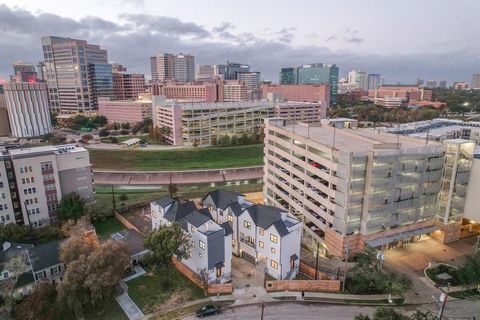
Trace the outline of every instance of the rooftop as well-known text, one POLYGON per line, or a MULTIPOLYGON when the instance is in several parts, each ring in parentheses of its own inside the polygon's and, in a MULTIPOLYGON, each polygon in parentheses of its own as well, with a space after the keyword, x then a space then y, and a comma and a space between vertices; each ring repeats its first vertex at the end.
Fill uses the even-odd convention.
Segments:
MULTIPOLYGON (((400 148, 425 148, 425 140, 383 132, 372 129, 336 129, 330 126, 309 125, 297 122, 284 121, 285 125, 283 126, 270 120, 280 120, 278 119, 269 119, 269 123, 271 124, 309 139, 317 143, 331 148, 334 144, 335 149, 347 152, 363 152, 375 149, 397 149, 397 143, 400 143, 400 148)), ((429 145, 441 144, 434 142, 430 142, 429 145)))

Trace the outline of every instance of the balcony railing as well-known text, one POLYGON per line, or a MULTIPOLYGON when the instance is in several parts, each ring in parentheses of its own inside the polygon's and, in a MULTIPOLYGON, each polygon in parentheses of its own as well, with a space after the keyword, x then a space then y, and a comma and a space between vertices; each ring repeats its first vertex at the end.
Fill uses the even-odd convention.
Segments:
POLYGON ((240 242, 254 249, 256 248, 256 245, 255 244, 245 240, 246 239, 242 238, 241 237, 240 242))

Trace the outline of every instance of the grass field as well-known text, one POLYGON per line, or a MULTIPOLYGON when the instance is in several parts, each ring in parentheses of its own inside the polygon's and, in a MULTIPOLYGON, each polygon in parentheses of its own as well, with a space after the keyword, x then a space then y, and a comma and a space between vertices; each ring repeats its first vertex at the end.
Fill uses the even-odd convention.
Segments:
POLYGON ((166 150, 89 150, 91 161, 94 169, 129 170, 145 171, 207 169, 256 166, 262 165, 263 161, 263 144, 226 147, 215 147, 166 150))
POLYGON ((172 267, 173 269, 169 275, 169 283, 172 285, 166 286, 165 283, 165 277, 168 276, 161 272, 151 272, 127 282, 129 295, 144 313, 148 313, 152 312, 165 303, 182 305, 185 302, 205 297, 203 291, 178 271, 172 267))
POLYGON ((109 238, 114 233, 122 230, 126 228, 114 217, 109 217, 111 218, 108 218, 104 221, 99 221, 94 223, 95 228, 98 236, 101 240, 105 240, 109 238))
MULTIPOLYGON (((203 196, 209 192, 221 188, 226 190, 230 190, 242 193, 255 192, 262 191, 262 183, 250 183, 248 184, 242 184, 238 185, 234 184, 227 186, 223 185, 213 187, 209 185, 204 185, 188 186, 178 185, 178 195, 184 198, 198 198, 203 196)), ((149 202, 152 200, 157 199, 168 194, 167 187, 160 189, 120 189, 116 188, 114 192, 117 207, 121 207, 122 203, 119 198, 121 194, 126 194, 128 199, 124 202, 125 206, 131 205, 143 202, 149 202)), ((112 189, 108 186, 96 186, 96 192, 95 196, 96 202, 96 206, 110 210, 113 208, 112 203, 112 189)))
POLYGON ((111 320, 128 320, 128 318, 114 298, 109 299, 109 300, 102 302, 99 306, 86 311, 84 318, 86 320, 102 320, 106 319, 111 320))

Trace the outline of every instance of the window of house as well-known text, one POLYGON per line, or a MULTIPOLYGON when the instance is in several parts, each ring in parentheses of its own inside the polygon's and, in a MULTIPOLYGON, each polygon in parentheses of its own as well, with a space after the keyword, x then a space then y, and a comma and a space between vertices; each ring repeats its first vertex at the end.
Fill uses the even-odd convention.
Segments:
POLYGON ((233 216, 229 214, 228 216, 228 220, 229 222, 233 222, 233 216))
POLYGON ((199 240, 199 247, 204 250, 205 250, 205 243, 201 240, 199 240))
POLYGON ((270 234, 270 239, 273 243, 277 243, 278 241, 278 237, 276 235, 270 234))
POLYGON ((223 210, 219 209, 218 208, 219 215, 222 216, 223 216, 223 210))
POLYGON ((270 263, 272 268, 277 269, 278 269, 278 263, 276 261, 272 260, 271 259, 271 263, 270 263))
POLYGON ((232 246, 235 246, 235 239, 232 239, 232 246))
POLYGON ((275 254, 276 253, 276 249, 272 247, 271 249, 271 253, 275 254))
POLYGON ((199 257, 202 257, 202 253, 200 251, 199 253, 199 257))
POLYGON ((259 247, 264 248, 264 242, 263 241, 259 241, 259 247))
POLYGON ((251 223, 249 221, 245 220, 244 221, 244 227, 248 229, 251 229, 251 223))
POLYGON ((196 245, 194 241, 193 240, 191 241, 191 245, 194 249, 196 245))
POLYGON ((191 226, 191 232, 194 233, 195 231, 195 227, 193 226, 191 226))
POLYGON ((259 228, 259 233, 260 235, 264 235, 264 229, 263 228, 259 228))

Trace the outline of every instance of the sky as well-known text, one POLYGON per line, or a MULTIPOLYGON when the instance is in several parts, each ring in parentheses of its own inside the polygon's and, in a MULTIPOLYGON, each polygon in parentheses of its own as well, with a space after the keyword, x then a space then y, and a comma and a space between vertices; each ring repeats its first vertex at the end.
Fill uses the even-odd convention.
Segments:
POLYGON ((40 37, 48 35, 65 36, 82 39, 108 50, 110 60, 124 65, 132 72, 141 72, 150 77, 149 56, 162 52, 194 54, 197 64, 219 64, 227 60, 250 64, 253 71, 261 71, 265 80, 278 81, 279 68, 311 63, 335 63, 340 67, 340 77, 345 77, 348 71, 353 68, 384 75, 388 83, 413 83, 418 77, 425 80, 470 81, 472 74, 480 72, 480 0, 474 0, 206 0, 74 0, 0 0, 0 78, 7 79, 12 72, 12 63, 17 60, 36 63, 42 59, 40 37))

